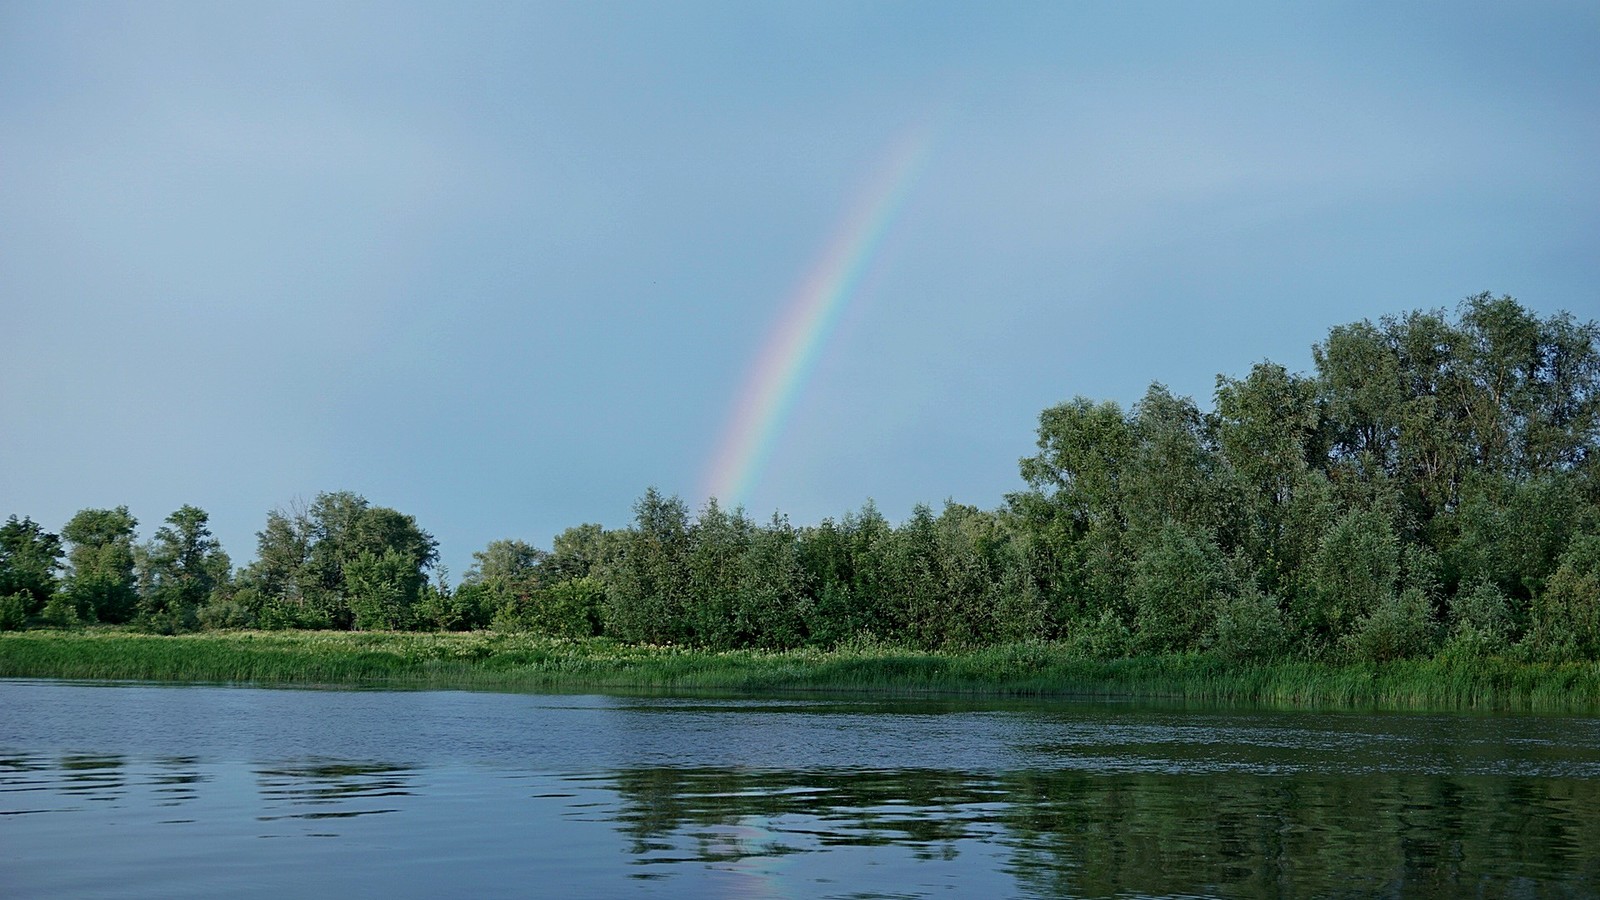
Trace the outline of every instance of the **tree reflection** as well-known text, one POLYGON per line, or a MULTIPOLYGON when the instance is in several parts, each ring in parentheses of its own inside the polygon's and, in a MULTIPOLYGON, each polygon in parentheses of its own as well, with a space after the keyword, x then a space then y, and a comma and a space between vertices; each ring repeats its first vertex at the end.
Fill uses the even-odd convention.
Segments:
POLYGON ((1024 892, 1044 896, 1091 896, 1117 893, 1286 895, 1337 892, 1396 894, 1507 894, 1530 882, 1579 895, 1600 891, 1600 784, 1588 780, 1381 774, 1323 779, 1292 776, 1144 774, 1100 775, 1069 771, 1028 771, 989 776, 938 770, 840 771, 756 771, 736 769, 635 768, 616 773, 614 785, 623 802, 616 821, 641 864, 719 863, 853 846, 902 846, 919 858, 952 860, 981 843, 1008 847, 1008 869, 1024 892))

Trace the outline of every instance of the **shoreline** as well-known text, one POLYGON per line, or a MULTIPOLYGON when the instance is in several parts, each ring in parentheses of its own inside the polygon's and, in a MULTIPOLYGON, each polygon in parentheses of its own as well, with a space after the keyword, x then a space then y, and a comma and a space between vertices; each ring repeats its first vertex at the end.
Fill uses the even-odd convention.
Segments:
POLYGON ((1296 661, 1240 665, 1204 653, 1100 660, 1072 654, 1059 644, 1017 644, 962 651, 922 651, 879 646, 822 651, 700 650, 680 647, 621 644, 604 638, 573 640, 494 632, 434 633, 301 631, 222 631, 170 636, 111 630, 0 632, 0 677, 119 681, 540 690, 714 691, 755 694, 824 693, 902 697, 956 696, 1156 699, 1314 709, 1600 711, 1600 663, 1533 664, 1504 658, 1462 659, 1437 658, 1350 665, 1296 661))

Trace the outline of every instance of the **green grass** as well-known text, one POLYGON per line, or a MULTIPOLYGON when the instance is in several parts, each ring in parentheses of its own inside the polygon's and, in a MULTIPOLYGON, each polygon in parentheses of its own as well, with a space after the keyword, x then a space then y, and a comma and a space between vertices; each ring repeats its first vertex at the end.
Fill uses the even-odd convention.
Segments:
POLYGON ((1303 707, 1586 710, 1600 709, 1600 663, 1532 664, 1503 659, 1399 661, 1381 665, 1340 666, 1306 662, 1238 666, 1207 655, 1180 655, 1104 661, 1084 658, 1056 645, 1024 644, 961 652, 927 652, 887 648, 828 651, 711 651, 620 644, 605 639, 561 640, 522 634, 432 634, 372 632, 213 632, 169 637, 109 629, 0 633, 0 677, 254 683, 622 690, 714 690, 760 693, 804 691, 863 692, 893 696, 956 694, 989 696, 1136 697, 1303 707))

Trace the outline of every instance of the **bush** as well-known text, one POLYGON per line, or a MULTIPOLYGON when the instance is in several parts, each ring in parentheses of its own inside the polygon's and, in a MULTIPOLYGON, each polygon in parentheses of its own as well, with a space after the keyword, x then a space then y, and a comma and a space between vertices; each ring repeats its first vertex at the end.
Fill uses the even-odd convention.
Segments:
POLYGON ((508 598, 495 612, 491 625, 496 631, 529 631, 554 637, 589 637, 600 633, 602 607, 605 599, 603 587, 596 578, 581 577, 566 580, 525 594, 508 598))
POLYGON ((1448 654, 1470 657, 1479 657, 1501 654, 1509 650, 1514 626, 1509 600, 1495 585, 1485 577, 1469 589, 1464 589, 1451 599, 1449 606, 1449 638, 1447 648, 1448 654))
POLYGON ((346 601, 354 619, 353 627, 358 630, 388 630, 402 628, 408 624, 411 602, 415 595, 415 563, 403 552, 391 548, 378 555, 367 550, 345 565, 346 601))
POLYGON ((1128 597, 1134 607, 1137 643, 1141 651, 1161 653, 1188 650, 1196 644, 1203 630, 1214 618, 1213 612, 1225 581, 1223 560, 1209 534, 1168 524, 1157 532, 1152 543, 1141 551, 1135 561, 1128 597))
POLYGON ((1107 609, 1097 619, 1083 620, 1069 635, 1069 644, 1076 653, 1096 659, 1113 659, 1128 656, 1134 648, 1134 634, 1113 610, 1107 609))
POLYGON ((1534 599, 1529 632, 1524 641, 1528 655, 1547 660, 1592 659, 1600 652, 1600 536, 1591 534, 1575 539, 1562 556, 1559 566, 1549 579, 1544 592, 1534 599))
POLYGON ((250 627, 253 619, 249 611, 242 603, 230 598, 216 598, 199 609, 197 616, 199 625, 207 630, 241 629, 250 627))
POLYGON ((306 604, 282 598, 269 598, 262 601, 255 623, 257 627, 268 630, 301 629, 327 629, 332 627, 332 622, 326 611, 306 604))
POLYGON ((1288 649, 1290 638, 1288 621, 1275 597, 1250 589, 1238 596, 1226 599, 1220 605, 1210 637, 1209 649, 1228 659, 1239 662, 1266 662, 1280 657, 1288 649))
POLYGON ((134 620, 134 625, 141 630, 157 634, 172 635, 195 630, 199 624, 195 607, 185 605, 141 614, 134 620))
POLYGON ((0 631, 20 630, 26 625, 28 608, 32 600, 32 596, 27 592, 18 592, 7 596, 0 597, 0 631))
POLYGON ((1431 616, 1431 604, 1425 592, 1410 587, 1398 595, 1378 599, 1370 613, 1357 621, 1352 632, 1345 639, 1345 645, 1355 658, 1362 661, 1381 662, 1424 655, 1432 649, 1435 628, 1431 616))
POLYGON ((489 597, 488 589, 481 583, 470 582, 453 591, 444 586, 424 585, 412 610, 412 622, 418 629, 442 631, 469 631, 489 624, 488 617, 484 614, 483 601, 489 597))
POLYGON ((1331 644, 1343 637, 1348 640, 1367 621, 1377 615, 1380 628, 1393 621, 1393 610, 1380 614, 1380 608, 1393 605, 1401 572, 1401 544, 1388 515, 1378 507, 1352 509, 1335 521, 1323 535, 1311 565, 1309 588, 1300 600, 1297 612, 1298 625, 1314 643, 1331 644))
POLYGON ((74 628, 83 624, 83 620, 76 605, 66 592, 57 592, 46 604, 41 612, 41 617, 46 624, 62 628, 74 628))

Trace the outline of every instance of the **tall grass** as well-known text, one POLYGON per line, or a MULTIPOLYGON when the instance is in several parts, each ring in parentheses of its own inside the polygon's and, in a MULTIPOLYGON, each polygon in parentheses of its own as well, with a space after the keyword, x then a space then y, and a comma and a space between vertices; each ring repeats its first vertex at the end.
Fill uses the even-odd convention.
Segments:
POLYGON ((708 652, 670 646, 626 645, 603 639, 573 640, 488 632, 449 634, 373 632, 213 632, 169 637, 106 629, 82 631, 35 631, 0 634, 0 677, 455 687, 866 692, 889 695, 956 694, 1001 696, 1160 697, 1198 701, 1314 707, 1585 710, 1600 709, 1600 663, 1531 664, 1496 658, 1476 660, 1427 659, 1337 667, 1303 661, 1240 666, 1212 656, 1190 654, 1110 660, 1089 659, 1056 645, 1022 644, 962 652, 925 652, 882 647, 820 650, 708 652))

